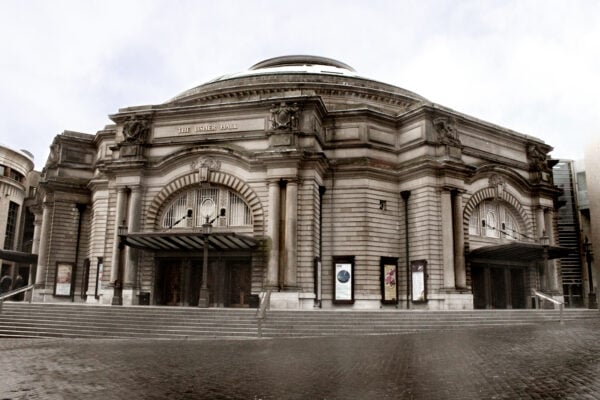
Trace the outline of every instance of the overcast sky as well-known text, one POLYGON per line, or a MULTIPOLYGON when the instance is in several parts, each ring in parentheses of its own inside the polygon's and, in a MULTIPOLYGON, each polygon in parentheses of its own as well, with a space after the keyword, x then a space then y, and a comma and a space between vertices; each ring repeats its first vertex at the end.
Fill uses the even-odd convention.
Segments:
POLYGON ((594 135, 600 137, 600 1, 507 1, 397 1, 305 1, 123 1, 24 1, 0 0, 0 143, 34 153, 37 170, 44 166, 53 137, 65 130, 95 133, 111 122, 107 116, 126 106, 162 103, 180 92, 224 74, 239 72, 264 59, 288 54, 309 54, 333 58, 351 65, 360 75, 402 87, 452 109, 540 139, 554 147, 553 158, 582 159, 585 146, 594 135))

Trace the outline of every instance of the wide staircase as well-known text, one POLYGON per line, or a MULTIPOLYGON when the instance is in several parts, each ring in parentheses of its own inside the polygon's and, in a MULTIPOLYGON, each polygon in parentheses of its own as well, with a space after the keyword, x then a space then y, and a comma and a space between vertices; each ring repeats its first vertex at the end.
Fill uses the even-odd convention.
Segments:
POLYGON ((493 310, 437 311, 378 310, 364 311, 334 310, 295 311, 269 310, 264 318, 257 318, 257 309, 202 309, 191 307, 168 307, 136 306, 126 307, 16 302, 6 301, 0 314, 0 337, 25 337, 102 338, 119 339, 132 338, 155 339, 244 339, 253 338, 300 337, 396 334, 437 330, 456 330, 474 328, 539 324, 560 324, 561 318, 565 325, 578 320, 598 320, 599 310, 575 309, 565 309, 561 316, 559 310, 493 310))

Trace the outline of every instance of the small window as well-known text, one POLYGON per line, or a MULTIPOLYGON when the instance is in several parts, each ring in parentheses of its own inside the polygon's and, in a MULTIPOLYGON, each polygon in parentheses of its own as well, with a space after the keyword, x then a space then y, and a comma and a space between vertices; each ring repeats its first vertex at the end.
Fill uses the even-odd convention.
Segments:
POLYGON ((13 250, 15 236, 16 230, 19 207, 17 203, 10 201, 9 208, 7 218, 4 246, 4 250, 13 250))

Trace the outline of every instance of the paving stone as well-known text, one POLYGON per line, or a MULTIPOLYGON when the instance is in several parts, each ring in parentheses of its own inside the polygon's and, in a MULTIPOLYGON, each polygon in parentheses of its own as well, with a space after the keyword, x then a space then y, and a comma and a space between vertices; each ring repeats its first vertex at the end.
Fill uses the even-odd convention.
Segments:
POLYGON ((0 399, 277 399, 457 399, 600 399, 600 343, 597 339, 600 322, 596 319, 576 322, 568 325, 550 324, 405 334, 400 335, 327 338, 185 341, 174 340, 0 339, 0 399))

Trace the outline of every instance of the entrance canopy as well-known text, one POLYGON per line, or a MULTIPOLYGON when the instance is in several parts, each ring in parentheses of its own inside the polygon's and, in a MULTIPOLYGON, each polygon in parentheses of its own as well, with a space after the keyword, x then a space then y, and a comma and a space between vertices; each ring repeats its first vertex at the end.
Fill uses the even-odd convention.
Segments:
POLYGON ((251 237, 234 233, 224 232, 212 233, 208 235, 203 233, 191 232, 186 233, 178 232, 153 232, 149 233, 131 233, 119 235, 123 244, 135 248, 152 251, 202 251, 208 239, 209 249, 219 251, 229 251, 250 250, 256 248, 258 244, 257 240, 251 237))
POLYGON ((33 264, 37 264, 38 256, 37 254, 27 253, 18 251, 4 250, 0 249, 0 260, 19 262, 17 263, 33 264))
POLYGON ((474 259, 514 262, 525 262, 542 261, 546 259, 554 259, 563 257, 576 250, 573 249, 555 246, 544 246, 540 244, 534 243, 512 242, 507 244, 485 246, 474 250, 469 253, 470 260, 476 260, 474 259))

